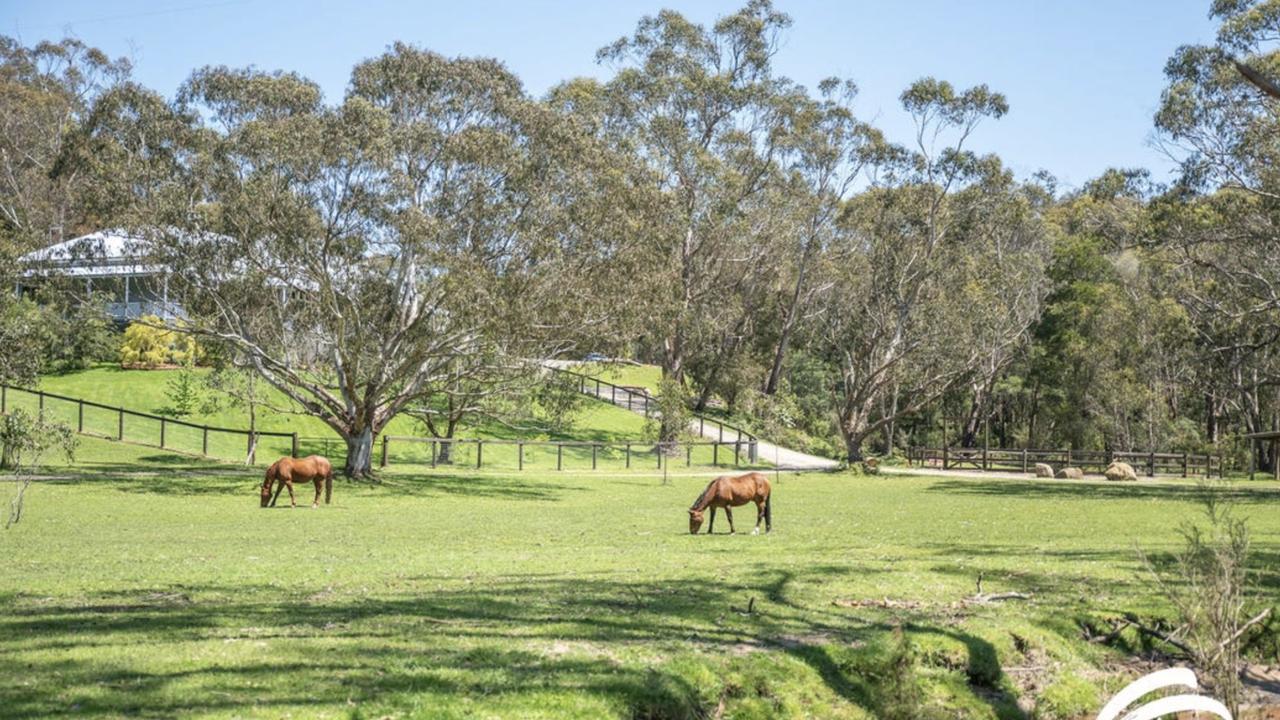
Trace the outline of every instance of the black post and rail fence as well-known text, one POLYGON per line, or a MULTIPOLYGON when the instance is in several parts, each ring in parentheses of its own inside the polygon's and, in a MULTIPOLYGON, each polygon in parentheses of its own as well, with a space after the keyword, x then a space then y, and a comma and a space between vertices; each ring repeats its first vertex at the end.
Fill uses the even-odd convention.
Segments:
POLYGON ((1199 476, 1223 476, 1223 462, 1220 456, 1208 453, 1177 453, 1142 451, 1095 451, 1064 449, 1002 449, 982 447, 944 447, 912 447, 907 454, 908 464, 914 467, 954 470, 964 469, 989 471, 1032 472, 1037 463, 1047 464, 1055 470, 1067 467, 1079 468, 1087 473, 1102 473, 1114 460, 1130 464, 1137 474, 1152 477, 1157 475, 1186 477, 1199 476))
MULTIPOLYGON (((637 440, 597 441, 549 441, 462 438, 446 439, 425 437, 381 435, 378 461, 379 466, 401 465, 510 470, 599 470, 703 468, 758 468, 756 438, 728 424, 722 424, 730 436, 722 441, 714 440, 662 443, 637 440)), ((345 463, 346 445, 340 437, 301 437, 298 433, 218 427, 62 395, 0 384, 0 414, 19 408, 66 424, 82 435, 146 446, 192 456, 255 463, 260 458, 266 463, 282 456, 324 455, 336 465, 345 463)))
POLYGON ((382 435, 378 464, 384 468, 392 465, 447 466, 460 469, 539 470, 618 470, 641 469, 658 470, 684 468, 763 468, 751 452, 756 442, 741 438, 721 442, 713 440, 666 443, 643 441, 552 441, 452 438, 382 435))
POLYGON ((296 455, 315 443, 317 439, 299 437, 297 433, 229 428, 205 425, 43 391, 0 385, 0 414, 6 414, 14 409, 21 408, 38 415, 65 423, 79 434, 158 448, 189 455, 255 462, 258 455, 269 456, 296 455))
MULTIPOLYGON (((642 412, 646 418, 655 417, 658 406, 656 400, 644 387, 619 385, 567 369, 547 366, 554 372, 573 377, 577 383, 579 392, 633 412, 642 412)), ((714 442, 719 445, 731 445, 741 440, 749 455, 749 461, 753 463, 758 459, 758 438, 750 432, 740 427, 700 413, 692 413, 692 420, 697 422, 698 436, 708 437, 706 430, 710 426, 715 437, 714 442)))

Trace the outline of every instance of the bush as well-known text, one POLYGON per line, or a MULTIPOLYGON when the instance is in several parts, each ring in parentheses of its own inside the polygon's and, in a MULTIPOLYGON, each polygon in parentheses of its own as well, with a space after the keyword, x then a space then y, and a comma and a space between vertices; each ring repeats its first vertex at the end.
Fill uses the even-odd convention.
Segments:
POLYGON ((16 408, 6 415, 0 415, 0 468, 11 471, 19 488, 11 500, 6 524, 6 528, 21 520, 25 492, 30 483, 30 476, 45 454, 54 449, 60 449, 70 461, 73 457, 77 439, 70 427, 62 423, 48 421, 41 415, 33 415, 22 408, 16 408))
POLYGON ((124 334, 124 341, 120 351, 121 364, 126 367, 136 367, 151 368, 184 364, 189 358, 193 363, 199 359, 199 347, 194 338, 187 334, 168 328, 159 317, 153 315, 143 317, 128 326, 124 334))
POLYGON ((180 369, 169 378, 166 389, 166 395, 171 403, 170 412, 181 417, 190 414, 201 400, 200 383, 195 371, 193 356, 188 356, 180 369))

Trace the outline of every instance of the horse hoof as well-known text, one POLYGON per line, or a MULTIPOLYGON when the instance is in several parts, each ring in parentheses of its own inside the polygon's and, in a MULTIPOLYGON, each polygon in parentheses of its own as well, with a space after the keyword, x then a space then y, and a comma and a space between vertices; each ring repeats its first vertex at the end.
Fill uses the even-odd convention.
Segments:
POLYGON ((758 528, 756 529, 754 529, 751 534, 754 536, 759 534, 759 532, 758 528))

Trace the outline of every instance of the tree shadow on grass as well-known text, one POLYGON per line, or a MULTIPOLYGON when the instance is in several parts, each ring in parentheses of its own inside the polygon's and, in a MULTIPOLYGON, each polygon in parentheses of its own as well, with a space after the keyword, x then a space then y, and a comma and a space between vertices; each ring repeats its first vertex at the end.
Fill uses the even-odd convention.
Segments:
MULTIPOLYGON (((98 463, 91 466, 75 466, 57 469, 55 473, 39 479, 39 483, 53 485, 92 485, 128 493, 178 496, 242 495, 256 500, 265 470, 257 467, 205 466, 150 468, 128 463, 98 463)), ((429 497, 434 496, 457 496, 519 500, 556 501, 571 491, 587 491, 585 487, 510 476, 432 473, 423 475, 403 474, 390 475, 381 483, 354 483, 337 474, 334 481, 334 496, 354 491, 362 495, 429 497)), ((294 488, 300 502, 305 496, 309 505, 313 485, 309 482, 295 483, 294 488)))
POLYGON ((1049 499, 1106 500, 1163 500, 1189 502, 1203 502, 1208 495, 1214 494, 1223 499, 1249 504, 1273 503, 1280 499, 1280 488, 1268 487, 1252 487, 1236 485, 1210 489, 1190 484, 1154 483, 1142 481, 1125 483, 1077 482, 1044 482, 1022 479, 1003 480, 946 480, 933 483, 926 491, 951 494, 991 496, 1004 498, 1036 500, 1049 499))
POLYGON ((556 689, 628 709, 636 717, 700 717, 710 712, 723 688, 699 686, 707 671, 652 664, 652 657, 684 657, 704 667, 721 668, 725 662, 751 662, 742 647, 779 651, 811 668, 832 693, 865 709, 873 706, 865 681, 853 676, 832 648, 848 646, 884 624, 851 626, 847 617, 812 612, 789 600, 784 587, 793 576, 782 573, 764 583, 622 582, 576 576, 531 576, 443 589, 428 581, 432 590, 379 596, 326 590, 282 596, 280 588, 263 586, 181 586, 96 595, 74 601, 17 597, 13 611, 0 618, 0 686, 0 703, 13 718, 69 714, 167 716, 205 712, 239 713, 297 706, 345 709, 348 699, 383 709, 402 709, 419 695, 532 697, 556 689), (196 651, 200 648, 254 648, 251 661, 238 662, 196 651), (750 594, 763 598, 749 616, 732 610, 750 594), (216 658, 191 662, 186 657, 216 658))

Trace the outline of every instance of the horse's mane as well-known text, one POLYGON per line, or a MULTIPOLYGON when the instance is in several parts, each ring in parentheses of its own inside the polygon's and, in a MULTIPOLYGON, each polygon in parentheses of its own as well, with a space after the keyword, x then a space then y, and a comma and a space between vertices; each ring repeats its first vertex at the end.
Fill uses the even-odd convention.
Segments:
POLYGON ((720 478, 716 478, 709 483, 704 490, 690 507, 689 509, 692 510, 696 509, 709 494, 714 486, 719 482, 720 478))

